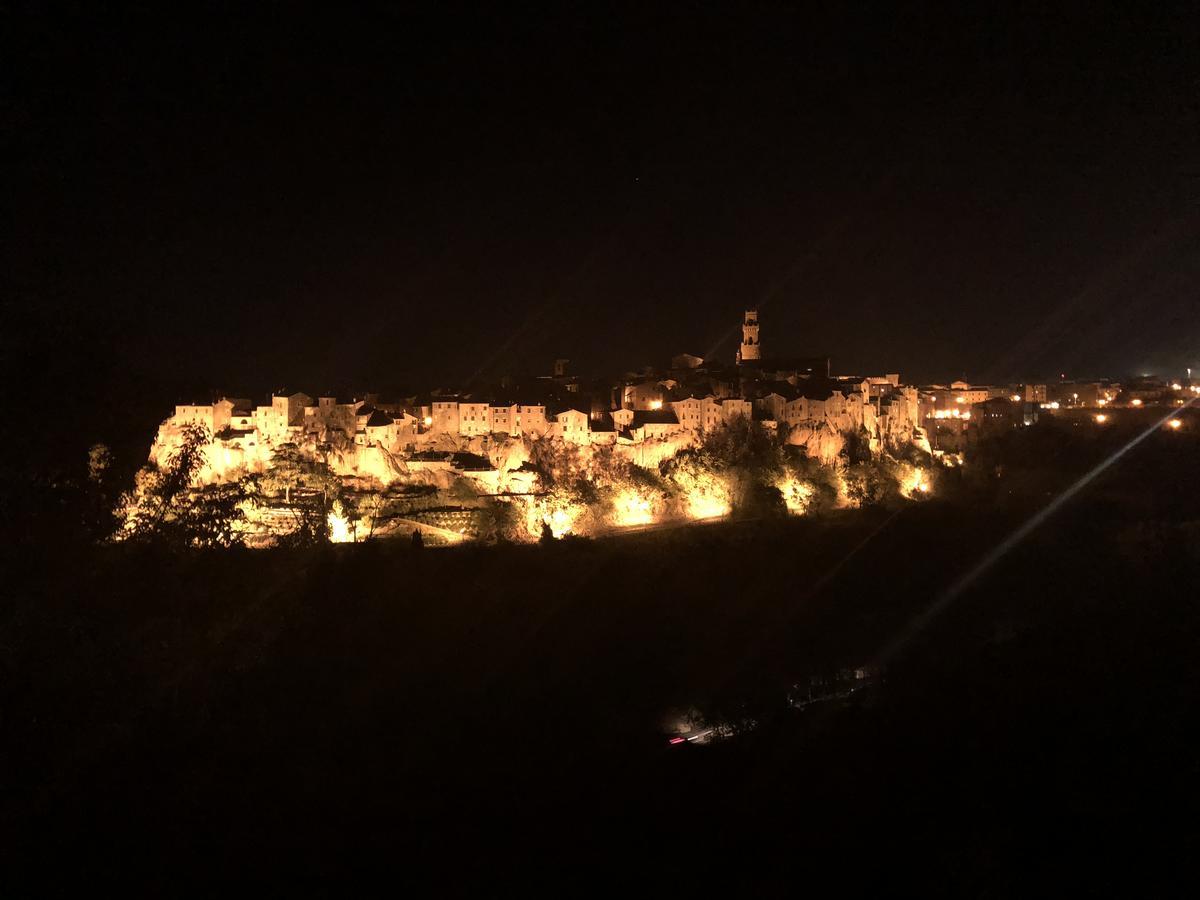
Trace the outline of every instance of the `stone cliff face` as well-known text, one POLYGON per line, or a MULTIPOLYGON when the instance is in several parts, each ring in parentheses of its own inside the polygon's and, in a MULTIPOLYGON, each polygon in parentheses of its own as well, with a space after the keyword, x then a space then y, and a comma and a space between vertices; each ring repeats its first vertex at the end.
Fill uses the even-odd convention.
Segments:
POLYGON ((828 465, 833 465, 846 444, 843 432, 827 422, 794 427, 788 435, 789 445, 804 447, 806 455, 828 465))
POLYGON ((827 465, 832 465, 844 449, 847 436, 857 434, 865 437, 872 452, 897 451, 913 445, 929 453, 928 440, 918 422, 918 406, 915 392, 905 392, 886 401, 878 415, 873 403, 860 401, 857 397, 845 404, 826 404, 826 417, 794 424, 786 439, 790 445, 804 447, 807 455, 827 465))
MULTIPOLYGON (((475 436, 471 437, 443 434, 422 434, 391 447, 357 444, 340 435, 326 442, 298 427, 289 427, 275 433, 254 432, 217 437, 205 449, 206 464, 196 478, 199 484, 230 482, 249 474, 265 472, 279 446, 290 442, 313 459, 324 460, 337 476, 357 479, 364 488, 406 484, 448 488, 463 476, 442 459, 413 460, 413 451, 430 451, 440 454, 467 452, 488 459, 496 471, 466 473, 481 489, 519 492, 532 489, 532 474, 521 466, 531 461, 534 443, 552 438, 475 436)), ((873 452, 902 449, 914 445, 929 453, 929 442, 917 419, 916 391, 891 398, 877 416, 874 404, 859 401, 826 405, 830 413, 823 418, 796 423, 788 431, 787 442, 827 465, 833 465, 845 448, 847 435, 863 435, 873 452)), ((646 468, 655 468, 681 451, 699 444, 699 433, 689 431, 633 443, 619 441, 611 445, 614 455, 646 468)), ((148 458, 163 467, 183 440, 183 427, 168 419, 160 426, 148 458)), ((600 447, 584 444, 576 448, 581 464, 587 469, 600 447)))
MULTIPOLYGON (((445 460, 420 461, 412 459, 412 450, 444 454, 467 452, 488 459, 497 470, 493 473, 482 472, 468 474, 481 488, 496 490, 498 485, 512 482, 515 490, 529 490, 531 475, 517 472, 530 458, 529 439, 513 438, 458 437, 449 435, 422 435, 415 444, 387 448, 378 443, 363 446, 343 439, 321 442, 293 427, 281 435, 217 437, 204 448, 205 464, 197 475, 196 485, 233 482, 247 475, 265 472, 277 450, 284 444, 293 444, 308 457, 326 462, 337 477, 356 479, 362 488, 387 487, 393 484, 425 485, 446 489, 461 477, 445 460)), ((161 467, 165 466, 183 441, 184 429, 167 419, 160 427, 150 450, 149 461, 161 467)))
MULTIPOLYGON (((233 441, 215 440, 205 448, 205 465, 197 476, 198 483, 203 484, 235 481, 244 475, 264 471, 271 457, 272 448, 243 440, 233 441)), ((165 467, 183 440, 183 428, 175 425, 171 420, 166 420, 159 428, 149 454, 149 462, 160 467, 165 467)))
MULTIPOLYGON (((291 429, 277 436, 259 434, 228 438, 216 437, 205 448, 206 464, 198 474, 197 481, 201 484, 231 482, 249 474, 261 473, 267 469, 277 449, 284 444, 291 443, 314 459, 324 459, 337 475, 373 479, 385 485, 409 475, 404 462, 393 454, 379 447, 362 447, 344 440, 321 444, 301 433, 300 429, 291 429)), ((184 430, 169 420, 161 425, 150 450, 149 461, 164 467, 183 440, 184 430)))

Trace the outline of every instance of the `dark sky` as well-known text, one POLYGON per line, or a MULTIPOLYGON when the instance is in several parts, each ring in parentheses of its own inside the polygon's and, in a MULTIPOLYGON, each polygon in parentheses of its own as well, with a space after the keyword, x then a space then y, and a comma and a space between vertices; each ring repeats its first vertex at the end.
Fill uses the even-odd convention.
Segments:
POLYGON ((285 384, 307 390, 424 387, 572 358, 584 372, 617 371, 684 352, 733 354, 732 327, 745 306, 760 304, 767 353, 831 354, 837 372, 899 371, 916 380, 965 375, 975 380, 1200 366, 1200 90, 1197 18, 1155 2, 1116 16, 1090 4, 1072 18, 1048 13, 1040 2, 987 14, 971 3, 954 12, 911 4, 883 19, 872 3, 829 14, 757 6, 560 4, 554 12, 498 3, 488 12, 442 4, 302 14, 294 4, 141 5, 9 6, 3 100, 8 170, 4 351, 29 388, 152 395, 156 403, 212 388, 257 394, 285 384))

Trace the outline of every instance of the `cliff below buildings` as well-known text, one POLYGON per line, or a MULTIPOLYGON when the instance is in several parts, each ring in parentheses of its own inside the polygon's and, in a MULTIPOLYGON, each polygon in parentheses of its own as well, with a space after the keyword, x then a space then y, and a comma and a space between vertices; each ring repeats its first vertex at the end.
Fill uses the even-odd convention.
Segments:
MULTIPOLYGON (((542 447, 570 450, 586 471, 597 454, 611 456, 647 470, 656 470, 683 451, 701 445, 705 430, 679 427, 637 440, 613 436, 611 432, 591 435, 592 440, 567 440, 552 433, 521 435, 469 435, 430 431, 399 434, 391 431, 368 437, 360 433, 353 441, 342 430, 320 430, 279 424, 275 427, 218 432, 204 448, 204 463, 195 476, 196 485, 232 483, 248 475, 264 474, 281 448, 292 447, 309 460, 326 464, 333 474, 363 489, 408 485, 446 489, 465 477, 487 493, 522 492, 534 488, 531 462, 542 447)), ((814 404, 815 417, 761 423, 772 431, 786 430, 785 444, 803 449, 804 455, 827 466, 837 466, 851 440, 863 440, 873 455, 904 452, 911 447, 929 453, 928 440, 917 422, 915 398, 899 397, 886 406, 884 415, 877 414, 874 406, 854 396, 850 402, 814 404)), ((175 415, 161 423, 149 453, 149 462, 164 468, 181 443, 188 424, 175 415)))

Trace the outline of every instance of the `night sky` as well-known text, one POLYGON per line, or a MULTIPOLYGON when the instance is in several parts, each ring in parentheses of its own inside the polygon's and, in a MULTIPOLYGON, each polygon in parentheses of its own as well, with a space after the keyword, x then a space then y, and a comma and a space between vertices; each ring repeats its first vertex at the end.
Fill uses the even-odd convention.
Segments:
POLYGON ((761 7, 571 5, 550 13, 502 3, 487 12, 445 5, 301 14, 289 3, 121 10, 119 5, 83 4, 69 12, 34 3, 4 14, 10 42, 3 97, 8 166, 4 355, 23 391, 70 391, 74 400, 123 397, 159 405, 221 389, 256 397, 274 388, 419 390, 512 371, 545 371, 561 355, 587 375, 624 371, 683 351, 732 357, 741 309, 759 305, 767 354, 831 354, 837 373, 899 371, 908 379, 1082 376, 1200 367, 1200 46, 1197 18, 1156 3, 1116 16, 1089 6, 1075 19, 1046 14, 1040 3, 989 15, 966 3, 955 13, 913 6, 882 19, 872 3, 829 15, 761 7))

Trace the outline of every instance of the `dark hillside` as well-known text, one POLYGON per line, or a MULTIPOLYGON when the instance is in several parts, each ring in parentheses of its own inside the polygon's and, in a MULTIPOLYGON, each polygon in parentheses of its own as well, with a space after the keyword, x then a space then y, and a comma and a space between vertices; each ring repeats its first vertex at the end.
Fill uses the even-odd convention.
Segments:
MULTIPOLYGON (((82 850, 81 872, 116 860, 170 888, 179 862, 241 867, 286 855, 319 877, 402 863, 413 872, 449 864, 462 874, 587 861, 644 860, 673 880, 754 856, 764 876, 785 875, 789 859, 832 872, 837 858, 928 860, 931 883, 955 889, 1009 885, 1018 860, 1063 874, 1078 854, 1152 838, 1160 853, 1181 860, 1194 843, 1196 709, 1200 709, 1200 532, 1193 478, 1172 479, 1192 445, 1150 440, 986 574, 890 661, 877 685, 848 700, 790 709, 787 696, 814 677, 869 664, 947 585, 1042 504, 1038 496, 989 484, 945 485, 949 499, 888 511, 848 511, 817 519, 716 524, 595 541, 414 551, 406 542, 330 548, 313 554, 239 551, 181 556, 82 546, 65 555, 31 542, 4 603, 2 702, 6 846, 22 864, 50 867, 62 846, 82 850), (746 732, 708 746, 667 744, 665 714, 693 708, 712 722, 754 723, 746 732)), ((995 483, 1024 482, 1016 462, 995 483)))

